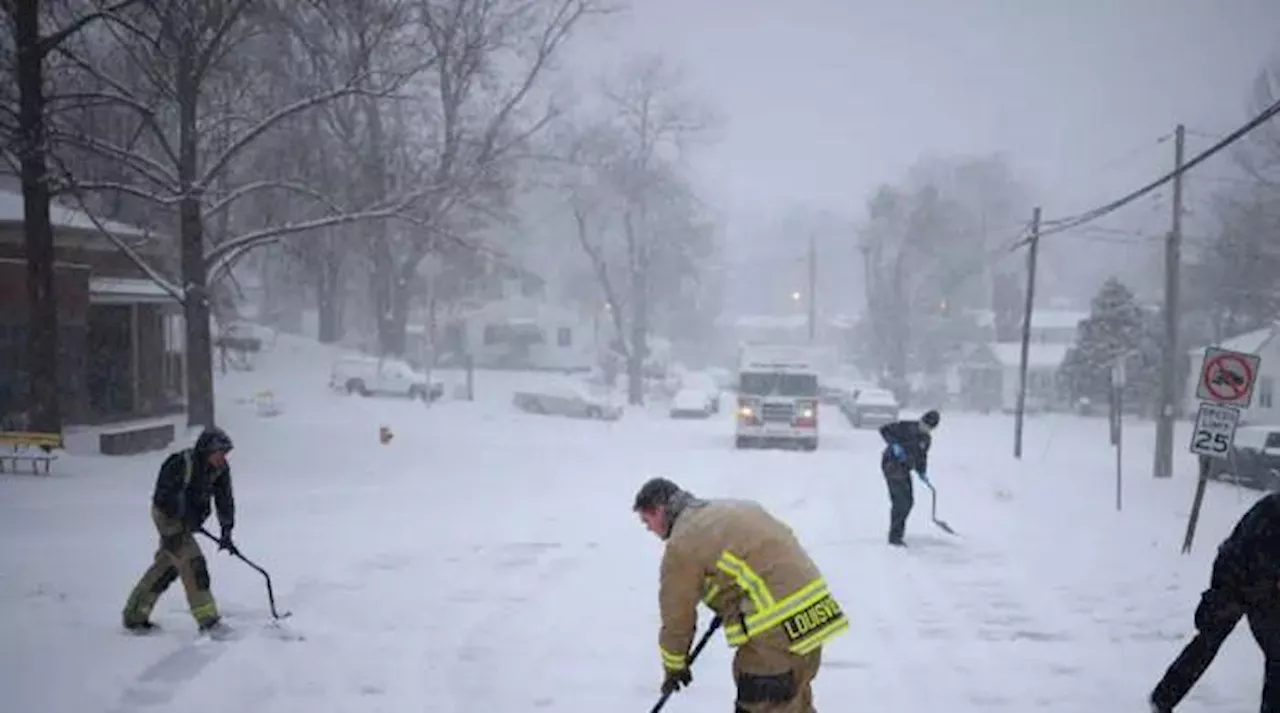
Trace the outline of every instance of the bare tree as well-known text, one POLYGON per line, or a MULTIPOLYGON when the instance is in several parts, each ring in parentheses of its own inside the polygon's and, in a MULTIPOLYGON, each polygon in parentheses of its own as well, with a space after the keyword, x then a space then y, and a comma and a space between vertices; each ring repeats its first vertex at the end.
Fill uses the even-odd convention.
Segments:
MULTIPOLYGON (((644 396, 644 370, 660 278, 680 279, 696 272, 693 246, 708 236, 704 225, 699 225, 696 196, 682 173, 682 155, 699 139, 705 139, 714 119, 708 108, 690 99, 678 71, 658 56, 644 56, 631 61, 604 89, 604 115, 562 139, 568 167, 562 186, 573 218, 577 242, 590 262, 605 298, 616 335, 612 347, 626 362, 629 403, 642 404, 644 396)), ((673 294, 669 284, 661 294, 673 294)))
POLYGON ((466 234, 493 217, 510 185, 512 163, 526 142, 543 130, 557 114, 554 106, 534 110, 538 81, 552 69, 554 58, 583 18, 606 9, 598 0, 418 0, 415 7, 423 41, 434 59, 433 70, 412 85, 426 100, 415 104, 377 105, 366 102, 363 117, 368 149, 363 182, 375 196, 389 192, 394 181, 419 185, 430 194, 416 208, 408 224, 386 224, 371 234, 372 296, 382 353, 404 354, 405 333, 414 285, 422 283, 418 268, 426 256, 439 248, 442 240, 465 243, 466 234), (403 134, 402 154, 392 154, 388 134, 395 129, 403 134), (423 127, 410 135, 410 126, 423 127))
MULTIPOLYGON (((129 145, 115 144, 68 124, 55 137, 65 145, 114 161, 127 171, 127 181, 75 183, 79 192, 119 192, 162 211, 175 209, 182 279, 179 292, 186 316, 188 419, 193 426, 214 422, 209 286, 247 251, 289 235, 352 222, 388 218, 400 212, 412 199, 354 212, 331 212, 321 217, 278 223, 231 236, 215 234, 228 231, 232 222, 222 215, 245 197, 267 193, 318 196, 315 190, 291 181, 256 178, 236 169, 254 149, 294 118, 341 97, 359 94, 377 95, 395 88, 402 77, 375 73, 362 64, 340 83, 309 92, 267 94, 261 85, 268 73, 253 63, 292 39, 279 25, 270 5, 244 0, 147 0, 109 18, 110 38, 61 52, 100 87, 91 93, 112 104, 116 112, 131 117, 135 132, 129 145), (247 105, 263 105, 266 111, 246 111, 247 105)), ((308 13, 310 5, 294 5, 291 12, 308 13)))
POLYGON ((27 337, 27 367, 29 388, 26 418, 31 429, 60 433, 63 419, 60 404, 59 323, 54 285, 55 248, 50 203, 55 189, 48 179, 48 146, 47 114, 60 97, 46 95, 46 64, 51 53, 84 28, 132 5, 137 0, 119 0, 108 4, 69 2, 70 19, 50 18, 53 3, 36 0, 5 0, 1 5, 12 44, 4 43, 5 73, 15 81, 0 83, 0 129, 7 138, 0 142, 0 153, 20 176, 24 206, 24 251, 27 263, 28 318, 27 337), (41 26, 51 19, 56 29, 44 33, 41 26), (9 87, 16 87, 17 96, 12 96, 9 87))

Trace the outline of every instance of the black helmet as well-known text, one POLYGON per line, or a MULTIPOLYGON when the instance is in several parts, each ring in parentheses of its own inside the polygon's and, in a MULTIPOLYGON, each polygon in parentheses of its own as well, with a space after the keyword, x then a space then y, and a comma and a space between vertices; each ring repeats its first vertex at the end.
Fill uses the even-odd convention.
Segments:
POLYGON ((233 443, 229 436, 220 428, 215 426, 211 426, 204 429, 198 438, 195 445, 195 451, 202 453, 209 453, 218 451, 229 452, 233 449, 233 443))
POLYGON ((922 416, 921 421, 930 428, 935 428, 938 426, 940 419, 940 415, 938 411, 934 410, 929 410, 922 416))
POLYGON ((683 491, 680 487, 670 480, 660 477, 655 477, 643 484, 636 495, 633 507, 633 511, 647 510, 668 505, 676 495, 683 491))

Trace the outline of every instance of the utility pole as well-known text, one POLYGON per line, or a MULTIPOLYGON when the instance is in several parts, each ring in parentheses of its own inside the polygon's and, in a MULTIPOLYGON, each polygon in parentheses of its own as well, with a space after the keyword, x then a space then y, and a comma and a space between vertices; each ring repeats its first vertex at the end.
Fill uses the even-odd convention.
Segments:
POLYGON ((1037 206, 1033 212, 1028 257, 1027 281, 1021 339, 1019 374, 1019 386, 1016 403, 1014 457, 1018 459, 1022 458, 1023 431, 1028 375, 1028 362, 1037 267, 1037 257, 1040 234, 1041 208, 1037 206))
POLYGON ((1164 337, 1153 473, 1154 478, 1172 478, 1173 435, 1178 368, 1180 361, 1178 333, 1180 310, 1180 256, 1182 236, 1183 188, 1182 168, 1184 161, 1185 129, 1180 123, 1175 129, 1175 176, 1173 180, 1172 224, 1166 240, 1165 257, 1164 337))
POLYGON ((817 253, 815 236, 811 233, 809 237, 808 252, 808 338, 810 343, 814 343, 816 336, 816 307, 817 285, 817 253))

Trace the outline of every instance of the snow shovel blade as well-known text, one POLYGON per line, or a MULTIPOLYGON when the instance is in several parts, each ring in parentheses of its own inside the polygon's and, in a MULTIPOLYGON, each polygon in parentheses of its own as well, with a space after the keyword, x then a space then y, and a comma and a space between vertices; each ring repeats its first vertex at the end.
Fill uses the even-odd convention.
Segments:
POLYGON ((938 518, 936 514, 937 510, 937 493, 935 488, 930 481, 926 483, 931 493, 931 520, 938 528, 951 535, 957 535, 953 528, 946 522, 938 518))

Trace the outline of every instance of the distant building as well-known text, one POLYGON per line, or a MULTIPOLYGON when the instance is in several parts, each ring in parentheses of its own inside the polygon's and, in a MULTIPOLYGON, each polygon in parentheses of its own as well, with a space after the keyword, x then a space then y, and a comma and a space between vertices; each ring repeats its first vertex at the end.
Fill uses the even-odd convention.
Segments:
MULTIPOLYGON (((66 426, 113 426, 100 445, 104 452, 122 452, 164 447, 173 438, 173 430, 124 427, 143 419, 165 419, 185 414, 184 333, 181 305, 100 233, 86 214, 55 204, 52 208, 55 245, 55 283, 59 320, 61 406, 66 426)), ((27 331, 29 327, 26 261, 23 228, 23 200, 21 194, 0 189, 0 420, 22 423, 27 409, 27 331)), ((124 240, 153 265, 162 265, 168 252, 159 239, 137 227, 102 220, 104 227, 124 240)))
MULTIPOLYGON (((1008 412, 1016 408, 1021 360, 1021 341, 995 342, 995 315, 989 310, 973 310, 973 315, 986 340, 970 347, 960 363, 954 366, 952 380, 956 398, 962 408, 984 411, 998 410, 1008 412)), ((1062 408, 1058 373, 1070 348, 1076 341, 1079 323, 1090 317, 1088 311, 1070 310, 1036 310, 1032 314, 1028 353, 1027 400, 1029 411, 1062 408)))

